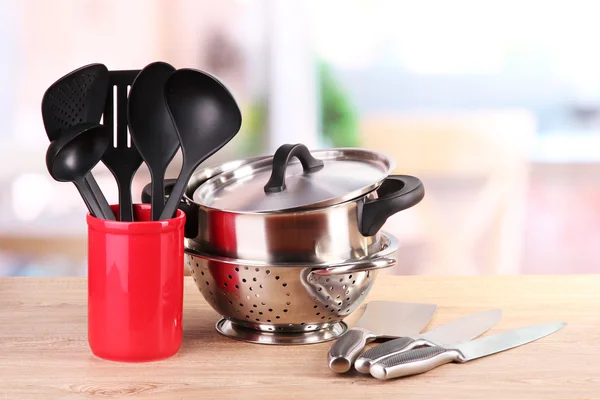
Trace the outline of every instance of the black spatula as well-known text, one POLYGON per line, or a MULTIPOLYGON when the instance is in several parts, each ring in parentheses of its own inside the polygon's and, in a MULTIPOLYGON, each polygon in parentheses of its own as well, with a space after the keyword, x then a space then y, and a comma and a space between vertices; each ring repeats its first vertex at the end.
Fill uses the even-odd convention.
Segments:
POLYGON ((108 147, 101 160, 114 176, 117 182, 119 193, 119 221, 133 221, 133 211, 131 191, 132 180, 143 161, 135 146, 129 141, 127 127, 127 105, 128 89, 140 71, 136 70, 109 71, 110 81, 104 111, 104 125, 111 129, 115 129, 116 137, 116 143, 108 147))

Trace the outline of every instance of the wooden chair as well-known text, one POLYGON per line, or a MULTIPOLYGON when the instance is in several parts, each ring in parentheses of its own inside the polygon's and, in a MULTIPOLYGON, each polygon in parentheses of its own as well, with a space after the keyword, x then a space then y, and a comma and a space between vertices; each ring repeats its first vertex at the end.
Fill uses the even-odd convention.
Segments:
POLYGON ((412 273, 443 274, 518 274, 523 241, 526 193, 528 184, 528 168, 527 151, 536 132, 536 120, 527 112, 518 110, 453 113, 425 113, 364 116, 362 120, 362 147, 380 150, 392 155, 396 161, 395 173, 418 176, 424 183, 426 196, 420 204, 389 219, 384 229, 398 236, 401 242, 397 272, 403 274, 402 248, 411 242, 424 244, 425 264, 412 273))

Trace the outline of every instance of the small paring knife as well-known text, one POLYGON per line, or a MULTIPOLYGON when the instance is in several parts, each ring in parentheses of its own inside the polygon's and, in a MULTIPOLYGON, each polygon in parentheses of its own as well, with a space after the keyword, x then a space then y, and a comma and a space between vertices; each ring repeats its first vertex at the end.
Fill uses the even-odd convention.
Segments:
POLYGON ((502 311, 498 309, 476 313, 459 319, 442 326, 426 332, 427 333, 403 337, 391 340, 369 349, 358 358, 355 363, 355 369, 360 372, 368 374, 372 365, 387 358, 420 346, 449 346, 455 343, 462 343, 473 339, 481 335, 498 323, 502 316, 502 311))
POLYGON ((424 373, 444 364, 452 362, 464 363, 479 358, 507 350, 537 340, 553 333, 564 327, 567 323, 556 322, 517 329, 489 336, 468 342, 447 347, 436 346, 414 349, 385 359, 373 365, 370 370, 371 375, 378 379, 384 380, 424 373))
POLYGON ((394 338, 413 335, 419 333, 429 322, 437 309, 437 305, 433 304, 390 302, 379 301, 368 302, 365 311, 355 326, 337 339, 330 348, 328 355, 329 368, 338 373, 343 373, 349 371, 357 358, 367 344, 379 338, 394 338))

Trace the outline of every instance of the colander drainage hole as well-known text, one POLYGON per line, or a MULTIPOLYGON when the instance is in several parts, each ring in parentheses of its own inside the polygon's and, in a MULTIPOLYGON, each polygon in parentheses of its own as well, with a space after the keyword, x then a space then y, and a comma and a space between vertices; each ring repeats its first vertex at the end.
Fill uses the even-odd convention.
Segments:
POLYGON ((347 296, 346 301, 349 301, 350 299, 350 297, 348 297, 347 296))
POLYGON ((246 283, 246 279, 244 278, 243 277, 242 282, 246 283))
POLYGON ((253 313, 254 313, 254 310, 251 310, 248 312, 253 313))
POLYGON ((246 296, 247 300, 250 300, 250 296, 248 295, 246 296))
POLYGON ((249 269, 246 265, 244 268, 244 270, 248 270, 249 269))
POLYGON ((231 300, 227 301, 230 303, 228 304, 233 304, 231 300))
POLYGON ((196 278, 195 277, 193 278, 195 282, 197 282, 196 278))
POLYGON ((255 293, 255 297, 258 298, 261 296, 257 293, 256 295, 255 293))
POLYGON ((352 276, 354 275, 349 275, 348 279, 352 279, 352 276))
POLYGON ((227 283, 223 283, 224 287, 227 287, 229 285, 227 283))
POLYGON ((236 284, 235 287, 237 289, 239 289, 239 285, 236 284))
POLYGON ((263 312, 260 312, 257 314, 262 315, 263 315, 263 312))
POLYGON ((243 303, 239 303, 240 307, 243 307, 244 306, 243 303))
POLYGON ((252 291, 253 291, 253 289, 250 285, 249 290, 252 291))
MULTIPOLYGON (((267 319, 267 323, 268 321, 269 323, 273 321, 269 319, 267 319)), ((271 328, 270 328, 271 330, 273 329, 271 328)))
POLYGON ((253 304, 253 307, 257 308, 257 305, 255 304, 253 304))
POLYGON ((235 271, 238 272, 239 272, 239 268, 237 267, 235 267, 235 271))
POLYGON ((269 331, 273 331, 274 329, 271 327, 267 328, 269 331))
POLYGON ((343 282, 343 278, 341 278, 340 277, 339 282, 343 282))
POLYGON ((265 302, 261 302, 261 305, 266 306, 266 303, 265 302))
POLYGON ((334 290, 334 287, 332 286, 331 285, 330 290, 334 290))
POLYGON ((255 268, 255 272, 259 272, 261 270, 259 268, 255 268))
POLYGON ((280 316, 276 316, 276 319, 280 319, 280 316))
POLYGON ((227 278, 232 279, 232 276, 230 275, 227 276, 229 277, 227 278))
POLYGON ((304 323, 299 324, 302 326, 303 326, 306 324, 304 323))
POLYGON ((353 279, 352 284, 355 284, 356 281, 354 280, 353 279))
POLYGON ((268 310, 269 312, 273 312, 273 309, 269 308, 268 310))
POLYGON ((319 286, 318 291, 321 292, 322 290, 321 286, 320 288, 319 286))
POLYGON ((314 305, 313 309, 314 307, 315 309, 318 308, 318 305, 314 305))
POLYGON ((256 321, 259 322, 260 322, 260 319, 256 318, 256 321))
POLYGON ((287 306, 291 305, 291 302, 288 301, 287 303, 286 301, 286 305, 289 305, 287 306))
POLYGON ((285 287, 287 286, 287 283, 283 283, 282 286, 285 287))
POLYGON ((346 312, 350 312, 350 309, 347 309, 346 312))
POLYGON ((327 305, 323 306, 327 309, 329 306, 330 305, 327 305))
POLYGON ((318 316, 322 313, 319 312, 317 312, 316 315, 318 316))
POLYGON ((201 275, 205 276, 204 275, 204 272, 202 271, 201 270, 201 275))
POLYGON ((342 289, 346 289, 347 287, 348 286, 344 285, 343 284, 342 289))
POLYGON ((341 296, 342 295, 337 295, 336 297, 338 300, 341 296))
POLYGON ((331 279, 327 278, 326 277, 325 282, 329 282, 330 280, 331 279))
POLYGON ((267 270, 265 271, 268 276, 271 272, 270 270, 269 270, 267 270))
POLYGON ((284 309, 283 312, 286 313, 289 311, 286 309, 284 309))
POLYGON ((325 318, 325 316, 322 316, 321 319, 324 320, 325 318))
POLYGON ((244 316, 248 319, 251 317, 248 315, 244 316))
POLYGON ((275 279, 278 280, 281 278, 279 276, 275 276, 275 279))
POLYGON ((255 282, 257 282, 257 278, 255 276, 252 280, 255 282))

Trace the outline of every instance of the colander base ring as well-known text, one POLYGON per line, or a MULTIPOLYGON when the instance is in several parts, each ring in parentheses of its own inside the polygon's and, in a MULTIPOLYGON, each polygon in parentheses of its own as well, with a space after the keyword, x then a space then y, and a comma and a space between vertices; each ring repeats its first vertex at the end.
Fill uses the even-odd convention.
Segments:
POLYGON ((276 345, 290 345, 313 344, 334 340, 344 333, 348 328, 344 322, 338 322, 320 330, 305 332, 287 332, 283 331, 267 332, 246 328, 238 325, 225 318, 221 318, 216 324, 216 330, 221 334, 230 338, 247 342, 252 343, 276 345))

